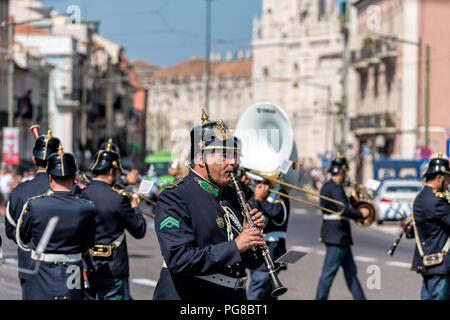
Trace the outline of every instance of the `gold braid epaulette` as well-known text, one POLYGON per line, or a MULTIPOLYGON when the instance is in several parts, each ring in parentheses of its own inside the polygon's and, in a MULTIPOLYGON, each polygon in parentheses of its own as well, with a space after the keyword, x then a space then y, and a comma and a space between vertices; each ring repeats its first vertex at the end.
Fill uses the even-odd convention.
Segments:
POLYGON ((442 198, 448 200, 449 200, 449 196, 448 192, 442 192, 435 190, 433 190, 433 194, 434 193, 436 197, 442 198))
POLYGON ((172 183, 167 185, 164 189, 171 189, 177 187, 182 181, 183 183, 183 178, 181 178, 177 180, 172 183))
POLYGON ((29 201, 39 198, 44 197, 49 195, 48 192, 46 192, 43 194, 32 197, 28 198, 27 202, 28 201, 29 201))

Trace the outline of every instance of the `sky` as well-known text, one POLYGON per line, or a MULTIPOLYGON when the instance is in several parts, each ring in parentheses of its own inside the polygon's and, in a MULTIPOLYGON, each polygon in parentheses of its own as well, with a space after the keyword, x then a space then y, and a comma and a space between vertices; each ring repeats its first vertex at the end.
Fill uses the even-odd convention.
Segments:
MULTIPOLYGON (((80 8, 81 20, 100 20, 99 34, 123 46, 128 60, 141 59, 160 66, 169 66, 193 56, 206 57, 206 0, 58 0, 43 0, 42 2, 60 12, 65 14, 70 6, 75 5, 80 8)), ((240 49, 247 51, 251 43, 253 17, 261 15, 262 0, 211 0, 211 50, 221 52, 223 58, 228 50, 235 52, 240 49)))

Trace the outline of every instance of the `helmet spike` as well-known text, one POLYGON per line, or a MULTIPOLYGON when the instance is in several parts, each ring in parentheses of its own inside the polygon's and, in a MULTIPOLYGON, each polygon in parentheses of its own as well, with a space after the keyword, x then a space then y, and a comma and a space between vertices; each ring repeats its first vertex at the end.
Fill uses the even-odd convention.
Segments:
POLYGON ((202 121, 202 125, 206 124, 210 122, 206 113, 204 109, 202 109, 202 115, 201 119, 202 121))
POLYGON ((62 156, 64 154, 64 150, 63 149, 62 144, 59 144, 58 151, 57 150, 58 155, 62 156))

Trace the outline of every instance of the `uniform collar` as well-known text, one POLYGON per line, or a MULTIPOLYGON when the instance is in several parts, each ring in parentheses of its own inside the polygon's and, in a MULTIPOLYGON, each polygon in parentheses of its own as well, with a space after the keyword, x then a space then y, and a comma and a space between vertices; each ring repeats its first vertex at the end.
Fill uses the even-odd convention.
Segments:
POLYGON ((52 191, 52 194, 59 195, 72 195, 72 190, 68 191, 58 190, 56 191, 52 191))
POLYGON ((331 182, 332 181, 337 185, 344 185, 342 183, 338 181, 338 179, 331 178, 331 182))
POLYGON ((194 170, 190 167, 191 172, 194 173, 194 181, 197 182, 200 187, 217 198, 220 194, 222 189, 216 185, 208 181, 194 170))
POLYGON ((92 183, 97 184, 104 184, 110 186, 111 186, 108 182, 103 180, 94 178, 93 180, 92 178, 91 185, 92 183))

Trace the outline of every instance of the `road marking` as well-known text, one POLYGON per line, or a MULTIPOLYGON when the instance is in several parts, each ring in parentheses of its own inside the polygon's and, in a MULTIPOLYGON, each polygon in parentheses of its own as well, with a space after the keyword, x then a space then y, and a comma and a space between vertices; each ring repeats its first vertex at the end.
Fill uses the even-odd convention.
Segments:
POLYGON ((150 279, 140 278, 136 278, 138 279, 132 279, 132 282, 138 284, 146 286, 155 287, 156 287, 157 283, 157 281, 150 279))
POLYGON ((316 250, 315 253, 319 255, 325 255, 326 253, 326 251, 324 250, 316 250))
POLYGON ((307 213, 307 210, 303 208, 294 208, 292 211, 293 214, 304 215, 307 213))
POLYGON ((18 260, 14 258, 5 258, 3 261, 8 264, 17 265, 18 265, 18 260))
MULTIPOLYGON (((320 255, 325 255, 327 251, 323 250, 315 249, 315 248, 296 245, 290 247, 290 249, 295 250, 296 250, 308 253, 312 253, 320 255)), ((390 266, 397 267, 406 268, 410 268, 411 264, 406 262, 394 261, 385 261, 385 264, 390 266)), ((380 260, 378 258, 362 256, 354 256, 354 260, 357 261, 363 262, 370 263, 378 262, 380 260)))
POLYGON ((387 265, 396 267, 409 268, 411 267, 411 264, 410 263, 394 261, 387 261, 386 264, 387 265))
POLYGON ((361 256, 354 256, 354 260, 364 262, 375 262, 379 260, 376 258, 361 256))

